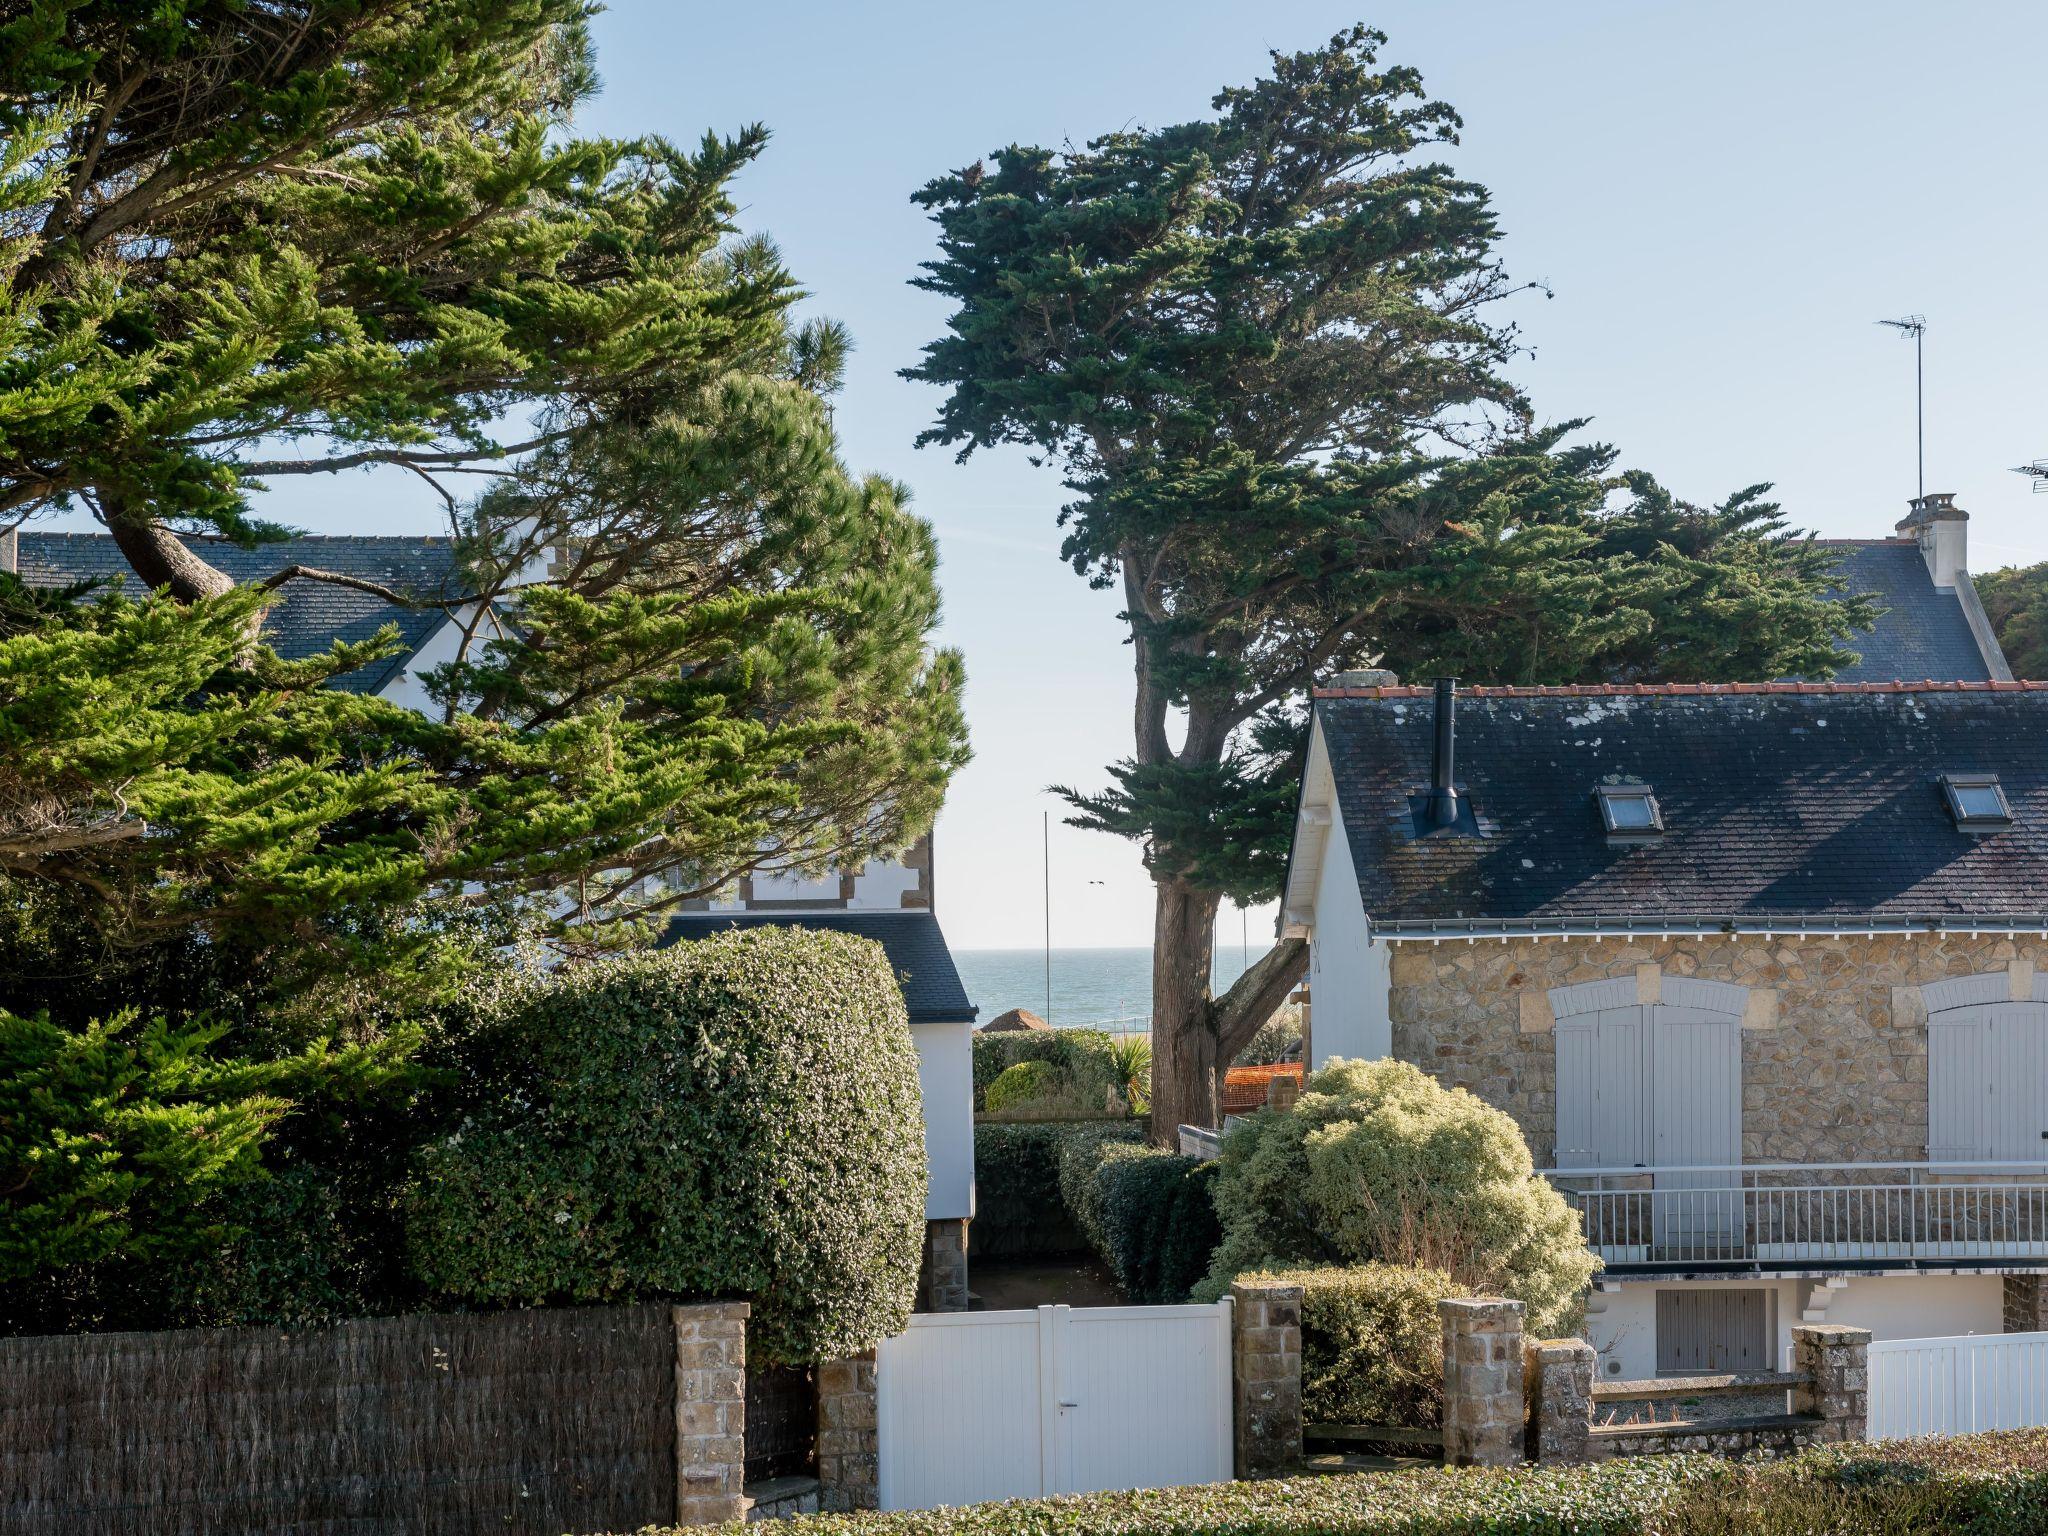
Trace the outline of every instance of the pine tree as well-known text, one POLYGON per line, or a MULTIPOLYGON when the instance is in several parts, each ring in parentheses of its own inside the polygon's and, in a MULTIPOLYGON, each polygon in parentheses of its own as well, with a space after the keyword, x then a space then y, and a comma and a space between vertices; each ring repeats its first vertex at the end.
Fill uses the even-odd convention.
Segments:
POLYGON ((728 182, 766 143, 758 126, 696 146, 573 137, 570 112, 595 86, 583 0, 294 0, 256 7, 190 0, 143 8, 91 0, 34 0, 0 24, 0 516, 89 508, 153 597, 0 595, 0 873, 61 897, 108 942, 148 944, 197 928, 268 973, 346 981, 382 1009, 451 984, 450 914, 485 907, 527 915, 566 943, 584 943, 767 862, 816 868, 899 847, 928 822, 965 751, 958 658, 928 646, 937 611, 934 544, 898 486, 847 473, 825 409, 847 346, 836 328, 791 320, 798 289, 771 244, 736 231, 728 182), (369 465, 399 465, 439 490, 461 542, 465 589, 435 598, 463 627, 462 656, 437 679, 433 717, 322 685, 389 647, 389 639, 286 665, 259 643, 262 610, 284 584, 345 579, 303 566, 244 590, 206 559, 207 539, 257 543, 288 531, 258 514, 258 492, 369 465), (532 555, 569 552, 536 583, 532 555))
POLYGON ((1216 1122, 1218 1075, 1303 971, 1303 945, 1286 940, 1219 1000, 1209 993, 1214 920, 1222 898, 1269 899, 1277 885, 1301 758, 1304 690, 1349 664, 1513 683, 1824 674, 1847 658, 1839 642, 1871 614, 1867 603, 1827 601, 1828 557, 1786 533, 1760 485, 1707 509, 1676 501, 1645 475, 1617 473, 1611 449, 1574 442, 1578 421, 1544 426, 1505 373, 1521 342, 1494 314, 1515 289, 1494 255, 1499 231, 1485 189, 1424 156, 1460 127, 1450 107, 1425 99, 1415 70, 1379 64, 1383 35, 1357 27, 1316 51, 1274 56, 1271 76, 1215 97, 1215 117, 1156 130, 1125 129, 1063 152, 1014 145, 917 193, 939 226, 940 253, 917 283, 957 303, 947 331, 906 374, 949 390, 927 442, 974 449, 1024 443, 1061 466, 1073 497, 1062 513, 1065 559, 1094 586, 1119 590, 1134 652, 1136 746, 1103 793, 1066 792, 1081 824, 1140 839, 1157 892, 1153 958, 1154 1126, 1216 1122))

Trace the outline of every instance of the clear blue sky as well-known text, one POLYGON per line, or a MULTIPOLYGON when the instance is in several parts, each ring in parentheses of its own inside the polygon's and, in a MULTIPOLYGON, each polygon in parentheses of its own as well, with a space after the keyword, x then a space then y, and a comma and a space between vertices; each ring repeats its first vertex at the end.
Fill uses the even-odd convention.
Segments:
MULTIPOLYGON (((2042 382, 2048 311, 2039 276, 2048 238, 2043 176, 2048 8, 2037 5, 1518 3, 1325 4, 1315 0, 1045 0, 1025 7, 926 3, 687 5, 668 0, 617 0, 597 28, 605 90, 582 121, 587 131, 695 136, 759 119, 775 132, 766 156, 740 182, 746 227, 772 233, 821 311, 846 321, 859 344, 838 417, 852 464, 906 480, 942 537, 948 642, 965 650, 976 762, 957 781, 938 831, 939 911, 955 947, 1030 947, 1040 940, 1039 836, 1047 783, 1100 784, 1102 764, 1130 750, 1128 658, 1109 596, 1092 592, 1056 560, 1057 478, 1012 449, 956 466, 944 451, 912 449, 939 396, 894 376, 943 325, 944 302, 906 287, 932 236, 907 196, 926 179, 1012 141, 1055 143, 1203 114, 1216 87, 1258 75, 1270 49, 1311 47, 1354 19, 1373 22, 1467 122, 1455 162, 1494 191, 1511 272, 1553 285, 1519 313, 1536 354, 1519 372, 1543 415, 1594 418, 1594 433, 1696 500, 1769 479, 1798 524, 1834 536, 1886 533, 1913 491, 1912 348, 1872 322, 1916 310, 1928 316, 1928 484, 1970 509, 1974 568, 2048 559, 2047 503, 2008 467, 2048 453, 2042 382)), ((1059 827, 1052 834, 1054 944, 1149 944, 1151 895, 1132 846, 1059 827)), ((431 529, 433 506, 389 476, 358 476, 322 490, 280 492, 265 510, 319 531, 431 529)))

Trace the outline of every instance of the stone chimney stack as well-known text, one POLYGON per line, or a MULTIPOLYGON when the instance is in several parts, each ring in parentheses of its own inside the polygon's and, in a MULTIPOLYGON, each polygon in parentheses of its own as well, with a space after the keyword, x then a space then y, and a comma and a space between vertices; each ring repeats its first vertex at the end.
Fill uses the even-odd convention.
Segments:
POLYGON ((18 574, 19 569, 18 552, 18 528, 10 528, 4 534, 0 534, 0 570, 12 574, 18 574))
POLYGON ((1967 570, 1966 546, 1968 513, 1954 505, 1954 493, 1930 493, 1911 500, 1908 516, 1896 525, 1898 532, 1915 536, 1937 589, 1952 589, 1967 570))

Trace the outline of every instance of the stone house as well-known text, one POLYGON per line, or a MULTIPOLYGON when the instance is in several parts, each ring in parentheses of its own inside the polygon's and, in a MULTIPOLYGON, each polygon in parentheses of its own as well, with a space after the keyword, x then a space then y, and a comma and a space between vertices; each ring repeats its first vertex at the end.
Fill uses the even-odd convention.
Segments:
POLYGON ((1542 1172, 1577 1206, 1604 1268, 1589 1306, 1588 1333, 1611 1376, 1782 1366, 1798 1322, 1855 1323, 1881 1339, 2048 1327, 2041 1277, 2048 1264, 2048 686, 1994 675, 1950 586, 1950 611, 1893 611, 1894 661, 1939 632, 1978 676, 1963 680, 1456 690, 1402 687, 1370 674, 1318 693, 1285 897, 1284 923, 1312 941, 1310 1056, 1406 1058, 1514 1115, 1542 1172))

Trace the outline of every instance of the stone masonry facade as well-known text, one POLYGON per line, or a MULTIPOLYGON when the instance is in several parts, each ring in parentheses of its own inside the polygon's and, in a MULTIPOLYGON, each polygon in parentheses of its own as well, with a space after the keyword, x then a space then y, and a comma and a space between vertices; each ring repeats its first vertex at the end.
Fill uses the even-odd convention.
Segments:
POLYGON ((1742 1031, 1742 1159, 1801 1163, 1919 1161, 1927 1156, 1927 1034, 1922 985, 2003 970, 2031 988, 2036 970, 2048 975, 2048 942, 2032 937, 1955 934, 1830 936, 1826 935, 1483 939, 1395 942, 1391 958, 1390 1009, 1393 1053, 1509 1112, 1522 1127, 1540 1167, 1552 1162, 1556 1134, 1554 1018, 1548 991, 1587 982, 1633 978, 1640 1001, 1655 1002, 1665 976, 1727 983, 1749 990, 1742 1031))
POLYGON ((970 1298, 968 1272, 969 1222, 965 1219, 927 1220, 919 1284, 918 1310, 926 1312, 962 1312, 968 1310, 970 1298))

